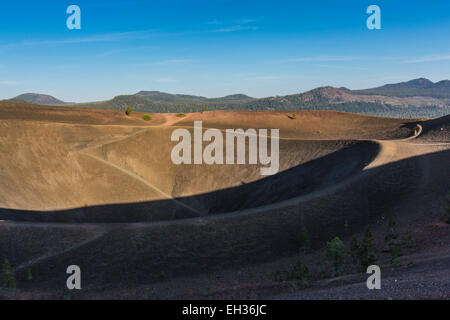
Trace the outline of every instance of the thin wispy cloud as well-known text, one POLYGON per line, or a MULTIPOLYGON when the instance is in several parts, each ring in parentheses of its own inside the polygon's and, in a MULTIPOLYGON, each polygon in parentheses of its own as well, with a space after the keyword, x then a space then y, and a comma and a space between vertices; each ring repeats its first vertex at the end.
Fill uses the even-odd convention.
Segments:
POLYGON ((10 44, 6 44, 1 47, 27 46, 55 45, 62 44, 73 44, 86 43, 109 42, 114 42, 128 40, 145 39, 162 34, 156 30, 140 30, 138 31, 134 31, 115 33, 111 33, 99 34, 83 37, 76 38, 56 39, 48 40, 28 41, 24 41, 10 44))
MULTIPOLYGON (((253 23, 257 21, 257 19, 251 18, 241 18, 243 19, 239 19, 232 21, 234 22, 228 21, 231 25, 233 23, 236 25, 243 25, 253 23)), ((224 23, 224 22, 218 19, 213 19, 208 21, 204 24, 211 25, 223 25, 224 23)))
POLYGON ((180 58, 178 59, 171 59, 156 61, 144 63, 139 63, 134 65, 142 67, 151 66, 167 66, 176 65, 192 63, 198 60, 188 59, 180 58))
POLYGON ((349 61, 360 60, 364 58, 362 57, 346 56, 324 56, 320 57, 302 57, 279 60, 276 62, 287 62, 285 63, 294 62, 328 62, 345 61, 349 61))
POLYGON ((9 85, 7 86, 12 85, 16 85, 20 84, 16 81, 0 81, 0 85, 9 85))
POLYGON ((402 63, 407 63, 405 64, 412 63, 421 63, 430 62, 443 61, 450 60, 450 55, 443 55, 439 56, 426 56, 418 58, 407 60, 402 61, 402 63))
POLYGON ((140 49, 141 48, 123 48, 119 49, 115 49, 106 51, 99 54, 97 55, 100 57, 110 56, 117 55, 133 51, 136 51, 140 49))
POLYGON ((165 78, 158 78, 153 80, 154 82, 161 83, 175 83, 179 81, 173 78, 167 77, 165 78))
POLYGON ((211 30, 211 32, 224 33, 240 31, 253 31, 257 30, 257 27, 255 26, 249 26, 237 25, 233 25, 235 26, 226 27, 213 30, 211 30))
POLYGON ((237 20, 237 23, 240 24, 246 24, 255 22, 258 20, 251 18, 246 18, 248 19, 243 19, 237 20))
POLYGON ((396 57, 386 56, 308 56, 304 57, 299 57, 289 58, 269 61, 272 63, 310 63, 313 65, 334 68, 346 68, 346 66, 335 66, 327 64, 327 62, 343 62, 366 61, 397 61, 401 58, 396 57))
POLYGON ((273 76, 267 75, 269 76, 260 76, 246 77, 241 80, 248 81, 264 81, 277 80, 281 78, 278 76, 273 76))
POLYGON ((312 65, 313 66, 327 68, 340 69, 344 69, 347 67, 335 65, 324 64, 320 64, 314 63, 310 65, 312 65))
POLYGON ((168 65, 181 64, 193 62, 195 60, 189 59, 170 59, 166 60, 158 61, 151 63, 151 65, 164 66, 168 65))
POLYGON ((234 75, 235 78, 244 81, 257 81, 266 82, 284 80, 290 80, 301 79, 305 77, 298 75, 292 75, 270 74, 262 74, 260 75, 256 74, 252 74, 240 73, 234 75))
MULTIPOLYGON (((124 32, 97 34, 95 34, 83 37, 78 37, 58 39, 28 41, 28 40, 12 43, 1 44, 0 49, 6 49, 23 46, 37 46, 54 45, 75 44, 90 43, 113 42, 117 42, 129 40, 135 40, 146 39, 154 37, 169 36, 180 36, 189 34, 193 34, 196 32, 187 31, 176 33, 165 32, 155 29, 151 29, 147 30, 141 30, 124 32)), ((229 27, 225 27, 212 30, 206 30, 206 32, 224 32, 222 33, 250 30, 257 30, 257 26, 242 25, 238 24, 229 27)), ((243 24, 252 22, 249 19, 245 19, 243 24)), ((209 24, 222 24, 218 21, 214 23, 209 24)), ((110 53, 106 52, 105 55, 116 53, 114 52, 110 53)))
POLYGON ((219 25, 223 23, 221 21, 217 19, 213 19, 213 20, 208 21, 204 24, 211 25, 219 25))
POLYGON ((362 70, 370 70, 370 69, 362 67, 354 66, 350 66, 334 65, 319 63, 312 63, 311 66, 313 66, 321 68, 339 69, 343 69, 362 70))

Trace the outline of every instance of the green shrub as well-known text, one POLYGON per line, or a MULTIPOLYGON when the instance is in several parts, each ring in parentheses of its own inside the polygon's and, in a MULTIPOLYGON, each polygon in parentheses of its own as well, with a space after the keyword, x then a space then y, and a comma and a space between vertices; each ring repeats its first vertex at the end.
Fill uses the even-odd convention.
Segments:
POLYGON ((209 300, 211 300, 213 297, 211 292, 211 288, 210 287, 206 287, 203 293, 204 297, 208 299, 209 300))
POLYGON ((126 115, 130 116, 133 111, 131 107, 129 106, 127 106, 126 111, 125 110, 126 115))
POLYGON ((368 268, 367 267, 375 263, 377 259, 377 251, 373 244, 373 237, 369 226, 367 226, 364 236, 363 240, 359 248, 359 252, 358 257, 362 270, 364 271, 368 268))
POLYGON ((187 116, 183 113, 179 113, 175 116, 180 117, 184 117, 187 116))
POLYGON ((311 246, 308 232, 306 228, 304 226, 300 231, 298 239, 299 242, 299 246, 300 250, 306 251, 310 249, 311 246))
POLYGON ((7 289, 15 289, 16 287, 16 280, 13 268, 12 268, 10 263, 8 259, 5 259, 2 268, 0 276, 0 287, 7 289))
POLYGON ((280 271, 276 271, 278 272, 275 272, 274 277, 274 281, 277 282, 282 282, 283 280, 283 279, 282 275, 280 271))
POLYGON ((144 114, 142 117, 143 120, 146 121, 151 121, 152 120, 152 116, 147 114, 144 114))
POLYGON ((406 248, 411 249, 416 247, 416 243, 411 234, 412 233, 408 231, 406 234, 406 235, 403 240, 403 242, 406 248))
POLYGON ((325 257, 328 262, 332 267, 332 276, 341 274, 344 268, 345 264, 346 256, 346 252, 345 247, 342 241, 337 237, 328 242, 327 243, 325 251, 325 257))
POLYGON ((301 288, 301 289, 305 288, 309 286, 309 269, 299 261, 298 261, 290 272, 288 276, 289 280, 293 281, 295 285, 295 288, 301 288))
POLYGON ((73 295, 74 291, 71 290, 66 287, 62 290, 62 299, 65 300, 71 300, 73 299, 73 295))

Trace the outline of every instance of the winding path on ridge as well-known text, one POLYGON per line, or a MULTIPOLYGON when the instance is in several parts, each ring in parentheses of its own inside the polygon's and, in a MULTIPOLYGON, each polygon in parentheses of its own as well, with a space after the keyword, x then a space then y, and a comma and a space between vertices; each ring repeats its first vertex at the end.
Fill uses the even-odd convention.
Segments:
POLYGON ((415 156, 447 149, 450 148, 450 143, 416 143, 413 141, 423 133, 423 127, 419 124, 417 124, 418 130, 413 136, 404 139, 390 140, 372 140, 380 145, 380 151, 376 158, 371 163, 367 165, 366 169, 372 168, 396 161, 415 156))

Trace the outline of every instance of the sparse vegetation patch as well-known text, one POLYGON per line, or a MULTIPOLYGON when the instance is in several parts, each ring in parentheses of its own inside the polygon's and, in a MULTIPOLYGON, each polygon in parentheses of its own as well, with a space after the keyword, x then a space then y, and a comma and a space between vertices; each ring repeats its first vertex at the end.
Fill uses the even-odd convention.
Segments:
POLYGON ((327 262, 331 265, 332 269, 332 276, 339 275, 343 272, 345 264, 346 256, 346 252, 345 247, 343 243, 339 238, 340 237, 336 237, 327 243, 325 251, 325 255, 327 262))
POLYGON ((446 223, 449 224, 450 224, 450 190, 448 191, 447 200, 447 212, 446 223))
POLYGON ((144 114, 142 117, 143 120, 146 121, 151 121, 152 120, 152 116, 147 114, 144 114))
POLYGON ((369 226, 367 226, 366 229, 361 245, 359 247, 358 257, 359 263, 363 271, 364 271, 368 268, 367 267, 375 263, 377 259, 377 251, 373 244, 373 236, 369 226))
POLYGON ((132 112, 132 109, 129 105, 126 109, 125 114, 126 112, 126 115, 130 116, 132 112))
POLYGON ((16 280, 14 271, 8 259, 5 259, 3 264, 2 265, 0 277, 0 287, 4 289, 15 289, 16 287, 16 280))
POLYGON ((299 261, 294 265, 294 266, 290 273, 288 278, 293 282, 293 288, 296 289, 303 289, 308 287, 309 285, 309 269, 303 264, 299 261))
POLYGON ((299 237, 299 247, 301 251, 307 251, 310 249, 311 245, 308 232, 306 228, 304 227, 300 230, 299 237))

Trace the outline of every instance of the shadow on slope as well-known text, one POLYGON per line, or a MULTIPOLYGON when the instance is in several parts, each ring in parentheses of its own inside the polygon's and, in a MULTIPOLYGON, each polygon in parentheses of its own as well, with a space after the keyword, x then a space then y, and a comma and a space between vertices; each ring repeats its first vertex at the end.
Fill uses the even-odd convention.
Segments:
POLYGON ((210 215, 254 208, 269 205, 324 189, 338 183, 359 172, 376 156, 379 150, 379 145, 373 142, 364 141, 350 143, 341 149, 330 154, 307 162, 274 175, 238 186, 190 196, 179 197, 175 201, 171 199, 157 200, 137 203, 115 204, 82 207, 67 210, 49 211, 37 211, 6 209, 0 209, 0 219, 18 221, 49 222, 107 223, 130 222, 152 222, 166 220, 175 220, 210 215))
MULTIPOLYGON (((443 201, 450 185, 450 172, 446 169, 450 160, 450 151, 441 151, 398 161, 367 170, 343 183, 331 188, 327 192, 289 200, 276 206, 262 207, 242 212, 175 221, 102 226, 105 232, 91 241, 29 264, 37 283, 46 287, 63 288, 66 280, 66 267, 72 264, 79 265, 83 271, 85 287, 112 286, 129 286, 135 284, 150 283, 170 278, 236 266, 259 263, 298 253, 298 232, 303 227, 307 227, 314 247, 319 247, 331 238, 348 236, 358 231, 368 223, 377 221, 380 217, 386 218, 393 214, 417 218, 419 213, 401 209, 405 203, 413 207, 424 207, 423 198, 430 195, 437 201, 443 201)), ((0 225, 0 253, 1 258, 10 257, 14 266, 27 260, 26 252, 19 250, 31 240, 28 234, 21 231, 27 224, 12 223, 0 225), (13 243, 4 242, 5 230, 12 230, 23 235, 13 243)), ((67 238, 61 232, 59 241, 51 230, 61 226, 44 224, 47 231, 39 241, 45 246, 52 246, 52 242, 66 242, 67 238)), ((22 268, 17 272, 20 278, 26 276, 26 269, 22 268)), ((72 224, 73 228, 86 229, 86 224, 72 224)), ((431 215, 428 210, 422 221, 431 215)))

